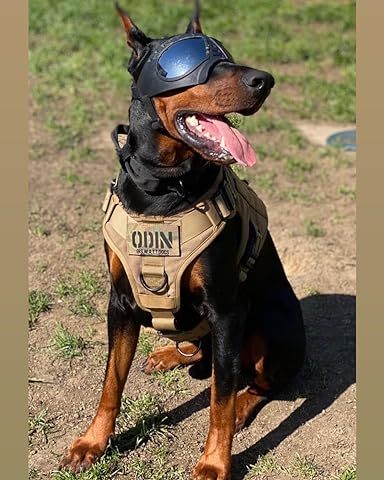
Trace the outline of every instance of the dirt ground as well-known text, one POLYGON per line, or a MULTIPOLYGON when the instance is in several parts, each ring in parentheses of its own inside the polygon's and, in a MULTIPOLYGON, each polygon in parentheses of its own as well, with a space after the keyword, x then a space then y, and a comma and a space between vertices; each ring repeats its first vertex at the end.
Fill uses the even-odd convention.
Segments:
MULTIPOLYGON (((337 478, 344 469, 355 464, 355 200, 348 195, 339 195, 334 185, 343 185, 346 191, 353 191, 355 181, 354 156, 352 152, 347 163, 336 166, 332 160, 324 156, 322 168, 328 179, 314 177, 310 192, 319 199, 316 203, 289 202, 261 190, 260 194, 267 204, 270 220, 270 229, 290 280, 300 300, 304 312, 308 341, 308 354, 303 370, 291 386, 262 409, 252 423, 235 437, 233 448, 233 480, 248 478, 263 478, 276 480, 311 478, 330 480, 337 478), (279 467, 251 477, 246 468, 268 452, 279 467), (303 230, 303 221, 311 217, 324 227, 323 235, 310 235, 303 230), (298 458, 305 461, 295 470, 298 458)), ((55 147, 32 104, 31 129, 31 144, 34 152, 30 164, 30 289, 47 292, 51 300, 51 309, 41 314, 30 331, 30 385, 29 402, 31 419, 46 408, 47 429, 32 436, 29 460, 30 478, 51 479, 63 453, 73 438, 84 430, 92 417, 99 398, 107 351, 105 314, 108 290, 101 231, 101 205, 107 185, 116 172, 117 163, 108 134, 114 125, 104 124, 94 135, 94 156, 81 159, 76 170, 79 177, 74 181, 64 181, 59 174, 66 160, 55 147), (90 316, 77 315, 71 312, 67 301, 57 295, 57 283, 62 279, 76 278, 80 271, 93 271, 103 287, 92 299, 98 314, 90 316), (60 321, 74 334, 83 337, 86 346, 81 356, 68 360, 58 356, 53 344, 53 335, 60 321)), ((171 463, 189 473, 200 456, 207 430, 209 415, 209 380, 199 381, 191 379, 185 370, 183 392, 170 396, 166 406, 168 420, 172 426, 172 435, 161 441, 171 452, 171 463)), ((134 397, 145 391, 161 396, 165 390, 155 380, 142 374, 139 367, 145 357, 138 352, 125 389, 125 395, 134 397)), ((145 458, 151 450, 151 441, 135 450, 126 450, 118 462, 128 464, 134 457, 145 458)), ((127 474, 116 472, 116 478, 134 478, 127 474)))

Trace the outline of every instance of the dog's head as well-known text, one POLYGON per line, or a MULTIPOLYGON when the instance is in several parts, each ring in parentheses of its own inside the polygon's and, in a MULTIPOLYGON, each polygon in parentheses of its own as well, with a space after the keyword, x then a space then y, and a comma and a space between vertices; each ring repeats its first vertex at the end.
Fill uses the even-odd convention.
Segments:
POLYGON ((235 112, 245 115, 250 115, 257 112, 269 94, 275 80, 269 73, 236 64, 231 55, 219 41, 202 33, 199 17, 199 7, 196 1, 196 8, 185 34, 155 40, 147 37, 134 23, 130 17, 117 5, 118 12, 123 22, 127 35, 127 43, 133 51, 127 68, 134 78, 132 89, 134 99, 140 100, 142 107, 151 118, 153 128, 158 129, 164 128, 172 138, 185 145, 206 159, 221 164, 228 164, 236 161, 241 164, 251 166, 256 162, 254 151, 244 136, 223 115, 235 112))

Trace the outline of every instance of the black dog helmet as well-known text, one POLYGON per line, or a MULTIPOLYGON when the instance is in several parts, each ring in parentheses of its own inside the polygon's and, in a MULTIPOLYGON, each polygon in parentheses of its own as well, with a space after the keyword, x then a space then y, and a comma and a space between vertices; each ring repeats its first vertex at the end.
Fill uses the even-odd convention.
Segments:
POLYGON ((132 86, 133 98, 141 101, 150 115, 155 129, 161 127, 161 123, 150 98, 174 90, 206 83, 213 68, 218 62, 234 62, 232 57, 219 41, 200 33, 188 33, 171 37, 156 45, 148 47, 136 66, 130 72, 135 80, 132 86))

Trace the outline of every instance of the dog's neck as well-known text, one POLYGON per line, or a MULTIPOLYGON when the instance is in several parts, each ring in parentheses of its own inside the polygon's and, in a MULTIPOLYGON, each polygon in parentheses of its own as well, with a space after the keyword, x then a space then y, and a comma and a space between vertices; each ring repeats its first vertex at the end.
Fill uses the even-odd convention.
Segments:
POLYGON ((134 101, 131 106, 129 114, 130 128, 127 141, 129 154, 119 175, 116 187, 116 191, 124 207, 137 213, 149 215, 170 215, 187 209, 201 197, 211 187, 219 172, 219 167, 205 160, 179 140, 171 138, 167 132, 154 130, 149 117, 140 107, 140 102, 134 101))

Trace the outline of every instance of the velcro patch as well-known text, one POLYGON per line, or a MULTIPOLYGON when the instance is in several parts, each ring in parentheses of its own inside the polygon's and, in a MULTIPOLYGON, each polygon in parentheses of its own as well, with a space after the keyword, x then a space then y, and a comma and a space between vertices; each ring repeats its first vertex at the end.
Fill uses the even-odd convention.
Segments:
POLYGON ((179 225, 169 225, 161 223, 154 223, 145 223, 135 224, 129 223, 127 236, 128 242, 128 251, 129 255, 148 256, 180 256, 180 244, 179 225))

